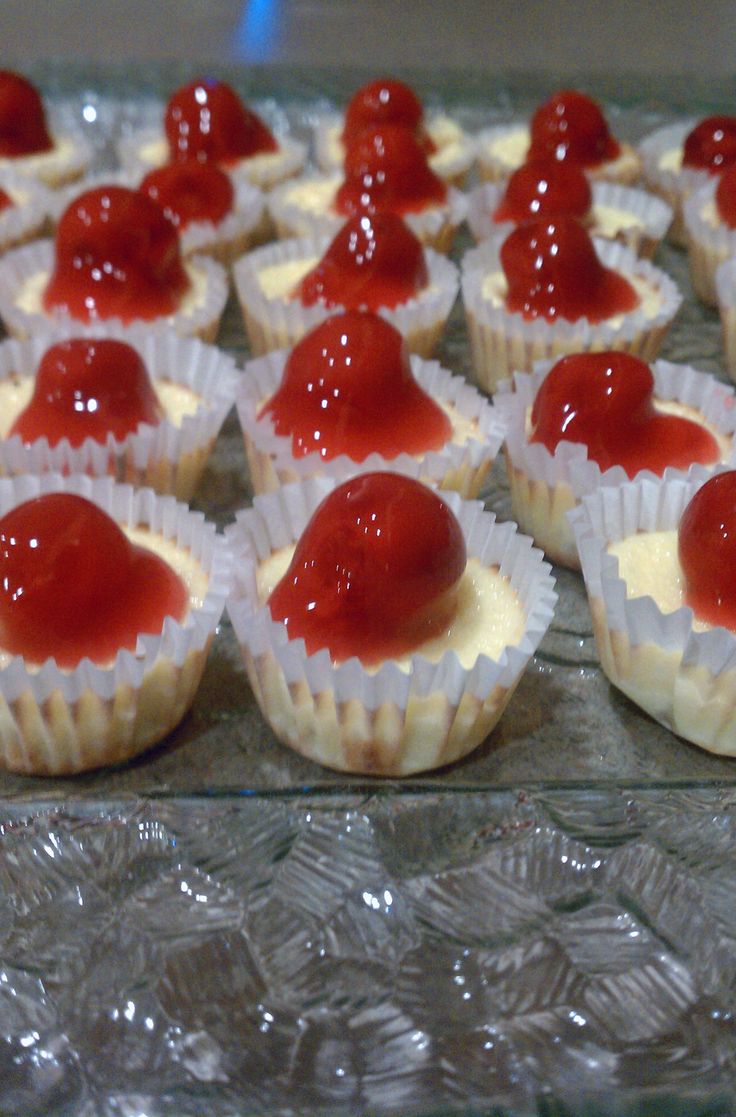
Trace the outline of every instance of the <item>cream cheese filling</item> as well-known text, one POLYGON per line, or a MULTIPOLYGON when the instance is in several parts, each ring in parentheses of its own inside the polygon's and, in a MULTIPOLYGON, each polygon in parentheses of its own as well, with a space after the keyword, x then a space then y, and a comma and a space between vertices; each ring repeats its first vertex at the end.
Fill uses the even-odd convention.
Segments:
MULTIPOLYGON (((169 150, 167 140, 162 136, 142 143, 138 151, 138 157, 143 164, 152 167, 162 166, 169 161, 169 150)), ((283 152, 280 148, 272 152, 262 152, 240 160, 228 167, 229 170, 236 171, 241 168, 256 172, 276 167, 283 158, 283 152)))
MULTIPOLYGON (((628 275, 624 277, 632 284, 639 296, 640 302, 636 309, 642 313, 648 318, 654 318, 662 308, 662 297, 660 291, 638 275, 628 275)), ((484 276, 481 287, 481 297, 489 302, 495 308, 504 309, 508 286, 504 273, 501 269, 488 273, 484 276)), ((618 328, 624 321, 627 315, 619 314, 606 319, 606 323, 613 328, 618 328)))
MULTIPOLYGON (((662 613, 671 613, 686 605, 685 594, 685 580, 678 556, 678 533, 675 529, 651 532, 640 532, 608 545, 607 551, 618 559, 619 572, 626 585, 627 598, 632 599, 647 596, 652 598, 662 613)), ((711 625, 694 617, 693 630, 704 631, 710 629, 711 625)))
MULTIPOLYGON (((419 646, 412 652, 393 661, 403 670, 409 671, 413 655, 420 655, 436 663, 448 649, 454 651, 465 669, 470 669, 482 653, 497 661, 506 647, 517 644, 523 635, 525 624, 525 614, 518 596, 508 580, 494 567, 483 566, 477 558, 470 556, 458 588, 457 608, 454 617, 444 632, 419 646)), ((265 604, 271 591, 285 573, 293 555, 294 546, 278 549, 259 565, 256 576, 259 602, 265 604)), ((379 668, 367 668, 372 674, 379 668)))
MULTIPOLYGON (((12 375, 0 381, 0 438, 6 439, 16 418, 29 402, 33 393, 35 381, 33 376, 12 375)), ((166 419, 176 426, 181 426, 185 417, 194 415, 203 402, 200 396, 184 385, 180 385, 168 380, 152 380, 152 384, 164 413, 166 419)))

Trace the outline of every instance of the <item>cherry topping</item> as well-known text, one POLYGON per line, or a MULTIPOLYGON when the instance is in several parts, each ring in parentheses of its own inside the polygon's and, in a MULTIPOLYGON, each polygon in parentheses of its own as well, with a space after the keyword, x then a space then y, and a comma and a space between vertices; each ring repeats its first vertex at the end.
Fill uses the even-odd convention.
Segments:
POLYGON ((62 309, 74 318, 86 320, 116 316, 127 322, 136 318, 149 319, 172 314, 190 283, 181 259, 178 233, 157 204, 147 195, 119 186, 104 186, 82 193, 66 209, 58 224, 55 245, 55 264, 43 297, 43 305, 47 311, 62 309))
POLYGON ((392 308, 411 299, 428 284, 428 273, 424 250, 419 240, 399 215, 382 211, 373 215, 357 215, 348 219, 338 232, 315 267, 303 277, 294 295, 307 307, 320 302, 327 307, 341 306, 348 309, 367 309, 392 308))
POLYGON ((363 461, 373 451, 389 459, 403 452, 415 455, 442 447, 451 436, 452 427, 446 414, 415 381, 402 336, 396 328, 373 312, 352 311, 336 314, 316 327, 294 346, 285 365, 280 386, 260 412, 270 416, 279 435, 291 435, 293 454, 299 457, 315 451, 325 461, 344 453, 355 461, 363 461))
POLYGON ((617 158, 620 153, 620 146, 610 132, 602 112, 596 102, 586 95, 576 90, 564 90, 556 93, 536 109, 531 120, 531 142, 527 158, 550 156, 558 160, 570 159, 585 167, 594 167, 617 158))
POLYGON ((717 213, 722 221, 730 228, 736 228, 736 164, 732 164, 724 170, 718 179, 715 191, 715 201, 717 213))
POLYGON ((1 189, 0 190, 0 212, 6 209, 11 207, 15 204, 12 197, 8 193, 1 189))
POLYGON ((271 132, 257 114, 245 106, 235 91, 227 83, 208 78, 195 80, 177 90, 169 100, 165 113, 165 129, 171 161, 197 160, 201 162, 211 161, 228 164, 259 154, 278 151, 278 144, 271 132))
POLYGON ((700 424, 680 416, 664 414, 655 410, 653 399, 654 381, 650 367, 638 357, 616 351, 580 353, 563 357, 552 367, 537 393, 531 413, 531 442, 542 442, 552 453, 560 441, 586 444, 589 458, 605 470, 617 465, 623 467, 629 478, 645 468, 661 476, 667 466, 685 468, 696 462, 709 464, 719 460, 717 440, 700 424))
POLYGON ((166 615, 182 620, 187 606, 187 591, 178 575, 151 550, 133 545, 111 517, 87 499, 72 494, 58 493, 43 495, 19 505, 0 519, 0 647, 35 664, 54 656, 60 668, 74 668, 84 656, 99 664, 110 662, 121 648, 134 650, 138 634, 160 632, 166 615))
POLYGON ((640 297, 625 277, 600 263, 592 240, 581 224, 572 217, 564 216, 553 221, 539 220, 520 225, 510 233, 502 245, 500 256, 508 287, 506 305, 509 310, 519 312, 527 319, 543 317, 552 322, 558 317, 572 321, 585 317, 593 323, 636 309, 640 297))
POLYGON ((285 622, 290 638, 304 638, 309 655, 326 646, 335 662, 357 656, 366 664, 407 653, 443 630, 455 613, 455 590, 466 564, 466 547, 458 521, 437 493, 415 480, 393 473, 364 473, 338 487, 318 506, 298 543, 289 568, 268 599, 273 619, 285 622))
POLYGON ((536 218, 553 219, 562 215, 570 215, 582 220, 588 217, 592 203, 592 193, 589 181, 579 165, 570 161, 559 161, 549 157, 541 157, 526 162, 510 175, 503 197, 493 215, 494 222, 512 221, 516 224, 536 218))
POLYGON ((39 93, 27 79, 11 71, 0 71, 0 157, 17 157, 49 151, 54 145, 47 129, 44 107, 39 93))
POLYGON ((685 600, 697 617, 711 624, 736 629, 736 471, 727 471, 711 478, 695 494, 686 507, 680 522, 678 534, 678 554, 685 581, 685 600))
POLYGON ((229 175, 215 164, 190 161, 185 163, 167 164, 148 173, 140 184, 139 190, 153 199, 163 210, 166 217, 180 232, 192 223, 206 221, 218 225, 233 208, 234 188, 229 175))
POLYGON ((345 177, 337 192, 335 206, 338 213, 349 216, 359 212, 373 213, 386 210, 401 214, 420 211, 429 206, 445 203, 447 196, 447 185, 430 169, 425 153, 412 131, 401 125, 391 124, 370 127, 364 130, 348 150, 344 163, 345 177))
POLYGON ((685 138, 683 150, 683 166, 705 170, 711 174, 718 174, 736 160, 736 116, 722 115, 715 115, 700 121, 685 138))
POLYGON ((65 437, 74 448, 80 446, 87 437, 103 443, 110 432, 119 441, 136 430, 141 423, 158 424, 164 415, 142 359, 135 349, 126 343, 113 339, 72 338, 53 345, 44 353, 37 370, 34 391, 30 401, 11 426, 9 435, 18 434, 27 445, 39 438, 46 438, 53 447, 65 437))
POLYGON ((414 131, 426 154, 431 156, 437 147, 423 128, 423 108, 420 100, 408 85, 395 79, 379 78, 366 84, 356 91, 347 106, 341 139, 347 149, 363 130, 376 125, 397 124, 414 131))

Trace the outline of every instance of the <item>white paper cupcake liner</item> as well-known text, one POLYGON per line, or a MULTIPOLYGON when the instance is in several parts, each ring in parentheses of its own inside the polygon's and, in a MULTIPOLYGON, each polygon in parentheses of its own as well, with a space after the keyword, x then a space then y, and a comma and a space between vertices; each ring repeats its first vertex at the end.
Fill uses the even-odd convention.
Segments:
POLYGON ((685 606, 665 615, 650 597, 628 599, 616 558, 607 553, 608 544, 637 532, 676 530, 688 500, 712 474, 695 466, 687 477, 665 475, 664 480, 645 477, 618 487, 605 487, 584 498, 580 506, 570 513, 581 559, 599 656, 604 671, 612 683, 655 719, 680 736, 706 750, 723 755, 736 755, 736 634, 721 627, 696 631, 692 609, 685 606))
POLYGON ((54 147, 47 152, 9 158, 0 158, 0 172, 9 171, 21 177, 34 180, 51 189, 56 189, 81 178, 92 163, 92 149, 84 136, 76 130, 65 130, 58 132, 52 132, 54 147))
POLYGON ((487 391, 493 392, 498 382, 511 376, 514 371, 530 372, 535 362, 573 352, 615 349, 625 351, 649 361, 654 359, 683 300, 673 280, 663 271, 617 242, 594 239, 596 250, 602 263, 629 278, 639 278, 660 292, 660 307, 650 316, 639 309, 621 316, 617 325, 608 322, 592 323, 584 317, 574 321, 558 320, 550 322, 543 318, 526 320, 521 313, 507 311, 503 305, 496 306, 483 295, 483 282, 489 273, 502 272, 499 254, 504 237, 492 237, 467 252, 462 262, 461 287, 474 369, 479 385, 487 391))
MULTIPOLYGON (((343 179, 340 175, 320 176, 311 175, 291 180, 278 186, 267 197, 267 207, 278 238, 334 236, 346 220, 345 216, 325 210, 319 212, 300 203, 294 187, 308 188, 313 186, 318 196, 327 199, 330 206, 343 179)), ((450 252, 456 232, 466 217, 467 203, 465 194, 452 187, 448 191, 447 202, 433 205, 422 212, 402 215, 406 223, 423 244, 439 252, 450 252)))
MULTIPOLYGON (((526 160, 530 139, 528 123, 519 121, 497 125, 483 130, 476 137, 477 166, 481 180, 488 182, 497 182, 505 178, 526 160)), ((615 182, 623 186, 633 186, 640 178, 642 169, 640 155, 633 147, 619 139, 620 153, 617 158, 593 167, 586 168, 586 172, 591 179, 615 182)))
MULTIPOLYGON (((42 310, 25 310, 16 302, 25 284, 35 276, 51 274, 54 257, 54 241, 43 240, 29 244, 5 254, 0 261, 0 316, 8 333, 19 338, 29 337, 38 331, 73 321, 68 314, 60 312, 49 314, 42 310)), ((201 275, 202 298, 195 303, 186 304, 174 314, 145 322, 147 328, 168 327, 183 336, 196 336, 205 341, 214 341, 228 296, 228 280, 226 270, 209 256, 195 256, 186 262, 191 275, 201 275)), ((120 325, 119 319, 107 318, 97 320, 98 325, 120 325)))
MULTIPOLYGON (((264 191, 268 191, 281 182, 301 172, 307 162, 307 145, 288 136, 276 135, 279 151, 244 159, 227 168, 235 179, 242 179, 264 191)), ((168 146, 164 135, 160 128, 152 127, 121 136, 117 144, 118 159, 124 170, 139 178, 168 161, 168 146)))
POLYGON ((722 221, 717 211, 715 197, 718 178, 711 178, 708 182, 694 190, 685 200, 682 209, 690 277, 696 296, 710 306, 716 306, 718 301, 714 276, 720 264, 736 254, 736 229, 731 228, 722 221))
POLYGON ((0 343, 0 384, 9 377, 32 378, 45 351, 56 342, 73 337, 110 337, 129 343, 141 356, 153 382, 164 381, 187 388, 199 398, 198 410, 177 422, 167 418, 157 425, 141 424, 137 431, 121 441, 110 435, 103 444, 90 438, 74 449, 66 439, 51 447, 45 437, 26 446, 18 435, 0 440, 0 473, 8 475, 53 472, 104 475, 141 487, 148 486, 163 494, 171 494, 181 501, 189 501, 193 496, 222 425, 233 404, 240 373, 233 359, 222 351, 197 339, 183 338, 170 331, 108 325, 104 330, 94 326, 76 327, 68 324, 55 330, 48 329, 27 340, 9 339, 0 343))
MULTIPOLYGON (((289 348, 314 326, 342 308, 317 305, 305 307, 295 300, 280 298, 267 298, 257 276, 263 269, 271 266, 303 262, 307 266, 295 277, 295 285, 308 269, 319 261, 332 239, 328 236, 316 238, 296 238, 282 241, 250 251, 233 264, 233 276, 252 355, 259 356, 275 349, 289 348)), ((403 334, 410 351, 427 358, 431 356, 438 343, 456 298, 459 284, 457 268, 451 261, 430 249, 425 249, 429 278, 429 285, 414 298, 392 309, 385 308, 379 312, 403 334)))
MULTIPOLYGON (((438 149, 428 158, 432 170, 447 183, 460 187, 464 185, 474 162, 476 153, 474 139, 465 133, 459 125, 446 115, 438 114, 427 117, 425 128, 438 149)), ((344 123, 343 115, 332 113, 321 116, 316 122, 313 131, 314 158, 319 168, 327 173, 342 169, 345 152, 340 138, 344 123)))
POLYGON ((11 198, 12 204, 0 211, 0 253, 8 251, 36 238, 47 234, 53 196, 51 191, 40 183, 30 178, 24 178, 9 171, 0 170, 0 188, 11 198))
POLYGON ((52 659, 37 669, 16 655, 0 671, 0 765, 25 774, 53 775, 71 774, 131 759, 164 738, 180 721, 194 698, 232 579, 232 555, 226 542, 204 518, 173 499, 105 479, 50 474, 0 480, 0 517, 16 505, 44 493, 61 491, 79 494, 99 505, 121 525, 146 527, 191 554, 206 578, 206 593, 181 624, 167 617, 160 635, 139 637, 135 652, 120 651, 109 666, 97 666, 85 659, 73 670, 61 670, 52 659))
POLYGON ((505 429, 496 408, 460 376, 454 376, 435 361, 425 361, 415 355, 411 359, 412 371, 416 380, 435 402, 448 405, 474 426, 475 435, 463 442, 449 442, 439 451, 432 451, 418 457, 403 453, 390 460, 374 452, 359 464, 345 454, 324 461, 317 452, 301 457, 293 457, 290 437, 276 434, 271 417, 257 418, 263 403, 272 396, 280 384, 289 351, 280 350, 246 363, 236 394, 236 407, 243 435, 253 488, 256 493, 273 492, 282 485, 322 475, 341 481, 356 472, 391 470, 407 474, 435 487, 457 490, 466 499, 477 497, 503 441, 505 429))
MULTIPOLYGON (((539 363, 530 374, 518 374, 500 384, 494 401, 504 420, 506 429, 505 455, 514 517, 522 530, 530 535, 551 561, 572 569, 580 569, 580 562, 574 536, 566 514, 585 496, 605 485, 619 485, 629 481, 626 473, 620 465, 604 470, 587 457, 587 446, 563 440, 551 453, 542 443, 531 443, 527 436, 527 418, 540 387, 554 362, 539 363)), ((664 401, 675 401, 694 409, 717 433, 732 441, 726 462, 736 467, 736 396, 733 390, 712 377, 689 366, 659 360, 652 364, 655 398, 664 401)))
POLYGON ((497 565, 516 591, 526 615, 526 628, 518 644, 507 646, 497 661, 481 654, 471 668, 463 668, 454 652, 448 652, 436 664, 416 654, 407 672, 390 660, 370 673, 354 658, 335 666, 325 649, 307 657, 303 640, 289 640, 284 626, 272 620, 268 607, 258 603, 255 587, 256 565, 276 549, 295 542, 319 502, 335 485, 327 478, 314 478, 255 499, 254 507, 241 513, 226 533, 235 555, 237 580, 227 606, 242 651, 250 683, 263 714, 279 739, 304 755, 328 767, 362 774, 402 776, 452 763, 480 744, 494 727, 550 623, 556 598, 549 567, 527 537, 518 535, 515 524, 498 524, 479 502, 463 502, 455 492, 444 496, 461 524, 469 555, 477 555, 484 565, 497 565))
MULTIPOLYGON (((592 206, 590 218, 586 225, 591 235, 617 240, 626 245, 639 255, 651 260, 658 245, 666 234, 672 219, 672 209, 663 199, 639 189, 601 181, 592 184, 592 206)), ((514 226, 511 222, 495 222, 492 216, 504 196, 506 185, 504 181, 483 183, 470 192, 467 199, 467 221, 470 231, 476 242, 511 232, 514 226)))
POLYGON ((726 370, 731 380, 736 382, 736 258, 731 257, 725 261, 716 268, 715 277, 715 287, 721 324, 726 370))
POLYGON ((638 149, 642 160, 642 175, 646 187, 661 197, 672 207, 673 217, 668 236, 671 243, 684 247, 686 243, 683 215, 684 202, 690 194, 708 181, 711 176, 705 171, 682 166, 682 154, 685 138, 697 123, 697 119, 690 119, 658 128, 640 142, 638 149))

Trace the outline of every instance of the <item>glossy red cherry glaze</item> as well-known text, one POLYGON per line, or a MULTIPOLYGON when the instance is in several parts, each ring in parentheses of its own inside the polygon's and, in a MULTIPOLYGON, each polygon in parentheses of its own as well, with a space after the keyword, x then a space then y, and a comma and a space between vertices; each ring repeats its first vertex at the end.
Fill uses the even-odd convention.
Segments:
POLYGON ((594 100, 577 90, 565 90, 558 92, 537 108, 532 117, 530 128, 530 145, 527 158, 546 156, 561 160, 570 159, 585 167, 594 167, 616 159, 620 153, 620 146, 610 132, 602 112, 594 100))
POLYGON ((0 189, 0 213, 4 210, 13 206, 14 204, 13 198, 4 191, 5 190, 0 189))
POLYGON ((423 124, 423 108, 420 100, 409 86, 395 79, 380 78, 366 84, 356 91, 347 106, 341 139, 347 149, 363 130, 376 125, 396 124, 413 130, 427 156, 435 152, 436 146, 425 130, 423 124))
POLYGON ((405 654, 441 632, 453 617, 456 605, 455 590, 466 565, 466 550, 462 531, 453 513, 434 491, 412 479, 393 473, 365 473, 337 487, 317 508, 298 543, 289 568, 268 599, 273 620, 285 622, 290 638, 304 638, 309 655, 325 647, 336 662, 357 656, 366 664, 405 654))
POLYGON ((453 434, 447 415, 415 381, 401 334, 389 322, 372 312, 348 311, 334 315, 319 325, 295 345, 285 365, 280 386, 260 413, 270 416, 277 434, 291 437, 292 451, 297 458, 314 452, 326 461, 343 453, 360 463, 373 451, 390 460, 403 452, 415 455, 441 448, 453 434))
POLYGON ((710 464, 719 460, 718 443, 703 426, 686 418, 658 412, 654 406, 654 380, 649 366, 637 357, 616 351, 567 355, 554 365, 541 385, 532 408, 530 441, 543 443, 551 453, 561 441, 586 444, 589 458, 605 470, 619 464, 630 477, 645 469, 661 475, 668 466, 684 469, 694 463, 710 464))
POLYGON ((229 164, 260 154, 278 151, 278 143, 268 128, 257 114, 245 106, 235 91, 225 82, 205 78, 196 80, 182 87, 173 94, 166 107, 164 124, 171 162, 193 160, 229 164))
POLYGON ((625 277, 601 264, 590 236, 576 219, 563 216, 552 221, 540 220, 520 225, 509 234, 501 248, 500 256, 508 287, 506 306, 510 311, 522 313, 526 319, 545 318, 550 321, 560 318, 573 321, 583 317, 594 323, 634 310, 639 304, 639 296, 625 277))
POLYGON ((44 308, 48 311, 62 310, 79 320, 116 317, 127 323, 135 318, 152 319, 173 313, 190 284, 182 262, 177 231, 152 199, 137 191, 118 186, 104 186, 84 192, 70 204, 60 219, 55 240, 55 263, 43 297, 44 308))
POLYGON ((447 198, 447 186, 430 168, 425 153, 412 131, 400 124, 373 126, 366 129, 347 151, 344 164, 345 177, 337 192, 334 205, 337 212, 347 216, 362 212, 370 214, 387 210, 401 214, 421 211, 429 207, 444 204, 447 198))
POLYGON ((34 86, 26 79, 12 71, 0 71, 0 156, 12 158, 50 151, 54 146, 46 124, 45 112, 41 98, 34 86))
POLYGON ((493 214, 493 221, 500 222, 512 221, 516 224, 539 218, 552 219, 565 214, 584 220, 589 216, 592 203, 592 193, 589 181, 580 166, 570 161, 559 161, 549 157, 529 160, 510 175, 502 199, 493 214))
POLYGON ((306 307, 320 302, 327 307, 341 306, 348 309, 369 309, 392 308, 413 299, 428 283, 428 270, 422 245, 400 216, 387 212, 371 215, 357 215, 347 220, 338 232, 315 267, 303 277, 294 294, 306 307))
POLYGON ((217 225, 233 210, 234 191, 233 184, 228 174, 215 164, 192 161, 170 164, 147 173, 138 189, 146 194, 162 208, 165 215, 180 232, 192 223, 206 221, 217 225))
POLYGON ((687 505, 680 522, 678 534, 678 554, 685 581, 685 600, 698 618, 711 624, 736 629, 736 471, 727 471, 712 478, 699 489, 687 505))
POLYGON ((136 430, 141 423, 159 424, 163 413, 142 358, 130 345, 115 339, 72 338, 51 346, 42 357, 36 374, 34 392, 28 404, 12 424, 9 435, 18 434, 27 445, 40 438, 46 438, 52 447, 66 437, 73 447, 79 447, 87 437, 103 443, 110 433, 119 441, 136 430))
POLYGON ((736 160, 736 116, 716 115, 703 119, 689 132, 684 141, 682 162, 682 166, 705 170, 710 174, 719 174, 736 160))
POLYGON ((165 562, 149 550, 132 545, 113 519, 91 502, 73 494, 57 493, 44 495, 17 506, 0 519, 0 645, 8 652, 38 664, 53 656, 61 668, 73 669, 84 656, 99 664, 111 662, 120 649, 134 649, 138 634, 160 632, 166 615, 182 620, 187 607, 187 591, 180 578, 165 562))
POLYGON ((722 222, 730 228, 736 228, 736 164, 732 164, 724 170, 718 179, 715 191, 715 202, 717 214, 722 222))

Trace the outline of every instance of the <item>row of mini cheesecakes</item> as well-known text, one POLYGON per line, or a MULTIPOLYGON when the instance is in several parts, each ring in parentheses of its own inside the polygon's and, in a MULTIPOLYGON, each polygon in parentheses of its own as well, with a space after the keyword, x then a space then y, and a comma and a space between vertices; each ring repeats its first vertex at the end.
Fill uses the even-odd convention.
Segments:
MULTIPOLYGON (((268 719, 281 737, 322 762, 363 772, 408 773, 449 762, 473 747, 489 733, 550 619, 553 595, 549 573, 539 554, 507 524, 499 530, 477 506, 461 507, 454 498, 429 498, 411 476, 379 470, 340 483, 314 526, 310 516, 319 509, 305 493, 316 490, 322 499, 335 480, 309 482, 298 496, 279 493, 242 517, 229 539, 242 555, 243 581, 230 599, 250 676, 268 719), (348 561, 357 527, 367 518, 376 524, 373 559, 362 583, 348 561), (294 571, 288 536, 276 510, 285 499, 291 525, 295 500, 309 511, 299 522, 307 538, 294 571), (334 654, 322 616, 337 611, 344 619, 334 654), (321 571, 312 583, 303 576, 305 568, 321 571), (388 634, 391 611, 399 630, 388 634), (493 630, 495 643, 483 643, 493 630), (284 568, 293 573, 283 582, 284 568), (359 592, 345 592, 357 583, 359 592)), ((315 302, 324 297, 326 275, 318 274, 312 279, 315 302)), ((70 713, 65 706, 59 723, 67 728, 70 713)), ((88 706, 98 714, 99 703, 89 698, 88 706)))

